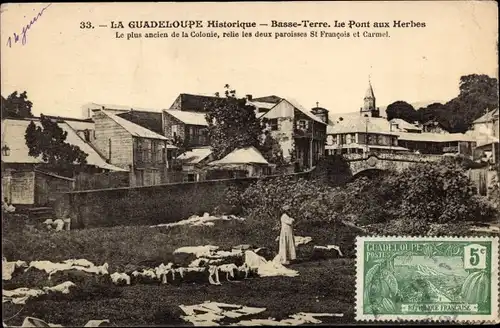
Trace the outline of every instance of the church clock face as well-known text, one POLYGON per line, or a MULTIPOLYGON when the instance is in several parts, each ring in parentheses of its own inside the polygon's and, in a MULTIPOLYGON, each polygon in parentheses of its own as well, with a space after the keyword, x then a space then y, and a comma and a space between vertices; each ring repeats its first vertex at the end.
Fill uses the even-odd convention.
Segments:
POLYGON ((327 137, 327 144, 329 145, 333 145, 333 136, 329 135, 327 137))

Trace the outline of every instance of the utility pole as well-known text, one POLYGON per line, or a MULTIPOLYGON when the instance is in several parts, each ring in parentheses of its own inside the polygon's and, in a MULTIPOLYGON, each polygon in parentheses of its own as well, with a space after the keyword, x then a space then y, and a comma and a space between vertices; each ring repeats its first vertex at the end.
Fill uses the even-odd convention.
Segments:
POLYGON ((389 144, 389 152, 391 155, 392 151, 392 122, 389 121, 390 125, 390 129, 389 144))
POLYGON ((311 121, 312 126, 311 131, 310 148, 310 164, 309 166, 311 170, 313 166, 313 147, 314 129, 314 121, 311 121))
POLYGON ((365 157, 368 153, 369 151, 368 132, 368 127, 369 117, 366 117, 365 126, 365 145, 366 143, 365 157))

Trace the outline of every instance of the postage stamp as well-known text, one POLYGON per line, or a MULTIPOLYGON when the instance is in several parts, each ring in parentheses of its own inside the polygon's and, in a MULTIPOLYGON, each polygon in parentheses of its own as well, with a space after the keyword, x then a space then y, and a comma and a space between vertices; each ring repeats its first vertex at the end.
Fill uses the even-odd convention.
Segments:
POLYGON ((499 282, 498 273, 498 237, 394 237, 357 237, 356 270, 356 320, 361 321, 423 321, 464 321, 499 322, 498 299, 499 282))

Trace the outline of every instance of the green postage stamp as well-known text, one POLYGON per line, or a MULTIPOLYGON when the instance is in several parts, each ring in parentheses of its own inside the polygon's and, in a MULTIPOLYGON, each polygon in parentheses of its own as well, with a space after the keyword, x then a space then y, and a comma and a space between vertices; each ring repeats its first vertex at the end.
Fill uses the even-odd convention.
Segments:
POLYGON ((498 273, 498 237, 358 237, 356 244, 357 248, 356 273, 356 320, 365 321, 401 321, 414 320, 499 322, 498 299, 499 282, 498 273))

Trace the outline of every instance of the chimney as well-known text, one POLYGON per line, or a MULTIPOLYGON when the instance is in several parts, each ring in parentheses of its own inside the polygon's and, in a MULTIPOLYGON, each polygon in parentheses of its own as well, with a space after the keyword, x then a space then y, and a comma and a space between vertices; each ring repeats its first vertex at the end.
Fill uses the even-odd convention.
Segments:
POLYGON ((253 97, 251 94, 247 94, 246 97, 248 101, 252 101, 253 97))
POLYGON ((327 109, 320 107, 314 107, 316 108, 312 108, 311 111, 314 115, 321 119, 324 123, 328 124, 329 116, 329 112, 327 109))

